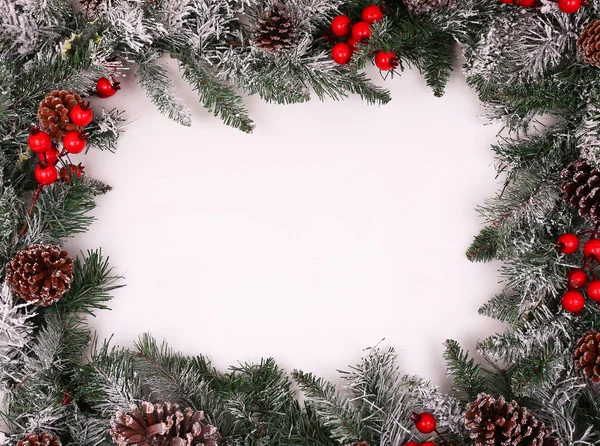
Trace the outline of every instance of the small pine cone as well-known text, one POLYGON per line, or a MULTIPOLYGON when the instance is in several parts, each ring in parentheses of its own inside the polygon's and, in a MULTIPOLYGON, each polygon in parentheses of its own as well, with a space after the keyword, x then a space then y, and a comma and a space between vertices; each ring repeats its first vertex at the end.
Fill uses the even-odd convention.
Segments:
POLYGON ((190 408, 181 411, 178 405, 166 402, 162 404, 154 404, 147 402, 143 402, 140 409, 134 408, 129 412, 119 411, 111 418, 111 435, 115 443, 119 446, 188 446, 192 445, 205 446, 217 446, 218 435, 215 427, 202 422, 204 418, 204 413, 190 408))
POLYGON ((600 19, 594 19, 588 23, 579 37, 577 43, 577 47, 580 54, 582 55, 584 62, 593 66, 600 67, 600 19))
POLYGON ((536 446, 554 446, 560 444, 556 438, 550 437, 550 433, 543 423, 530 414, 526 408, 522 408, 514 401, 508 403, 502 395, 496 400, 492 395, 481 393, 476 400, 468 404, 465 416, 465 425, 469 431, 470 438, 475 441, 476 446, 515 446, 519 445, 536 446))
POLYGON ((45 96, 38 109, 38 118, 41 129, 49 133, 52 138, 57 141, 61 140, 65 133, 71 131, 82 131, 82 128, 70 122, 69 115, 70 110, 76 105, 81 105, 83 101, 79 94, 72 91, 56 90, 45 96))
POLYGON ((600 383, 600 334, 597 330, 591 329, 580 338, 577 344, 573 354, 575 362, 576 368, 582 372, 584 376, 588 378, 594 383, 600 383))
POLYGON ((572 206, 577 210, 580 216, 589 218, 595 223, 600 223, 600 171, 585 160, 580 159, 574 161, 561 172, 563 198, 572 206))
POLYGON ((410 12, 416 15, 434 12, 439 10, 443 8, 447 8, 451 9, 455 6, 456 0, 403 0, 404 4, 410 12))
POLYGON ((59 300, 70 288, 74 272, 73 260, 66 251, 57 246, 51 245, 33 245, 18 252, 6 266, 6 279, 8 284, 18 297, 39 306, 48 306, 59 300))
POLYGON ((37 434, 35 433, 30 433, 26 435, 23 439, 17 442, 17 446, 62 446, 59 438, 47 432, 37 434))
POLYGON ((293 48, 296 42, 295 28, 293 20, 284 4, 274 3, 264 12, 264 17, 257 22, 256 27, 252 41, 254 45, 264 50, 275 52, 287 51, 293 48))

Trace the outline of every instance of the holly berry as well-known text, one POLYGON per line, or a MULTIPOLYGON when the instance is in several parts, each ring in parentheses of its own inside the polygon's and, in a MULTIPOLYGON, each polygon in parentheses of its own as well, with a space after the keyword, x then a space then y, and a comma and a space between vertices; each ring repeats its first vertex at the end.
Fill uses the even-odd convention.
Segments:
POLYGON ((563 254, 569 255, 574 253, 578 250, 579 246, 579 238, 574 234, 570 233, 566 233, 558 237, 557 243, 557 249, 563 254))
POLYGON ((91 123, 93 116, 93 112, 90 107, 88 102, 80 105, 76 105, 70 110, 69 117, 72 123, 78 126, 84 127, 91 123))
POLYGON ((352 50, 350 46, 346 43, 337 43, 332 49, 332 57, 335 62, 339 64, 347 64, 350 60, 352 56, 352 50))
POLYGON ((58 176, 57 168, 54 165, 48 164, 45 168, 38 164, 35 169, 34 174, 36 180, 42 185, 49 185, 55 182, 58 176))
POLYGON ((80 164, 79 165, 69 164, 69 165, 60 169, 59 176, 61 181, 65 183, 69 184, 72 177, 80 178, 84 173, 85 167, 80 164))
POLYGON ((47 163, 53 165, 55 165, 58 161, 58 160, 60 153, 54 146, 48 150, 42 153, 38 153, 38 158, 41 163, 47 163))
POLYGON ((358 50, 358 42, 353 38, 351 37, 347 39, 346 42, 354 52, 358 50))
POLYGON ((341 37, 348 35, 350 32, 351 26, 351 22, 350 18, 344 15, 338 15, 332 19, 331 25, 331 29, 334 35, 341 37))
POLYGON ((69 389, 65 389, 63 392, 62 401, 61 400, 62 406, 66 406, 68 405, 72 402, 72 398, 71 393, 69 389))
POLYGON ((589 239, 585 244, 583 250, 585 256, 596 260, 600 260, 600 239, 589 239))
POLYGON ((513 2, 513 0, 501 0, 502 3, 507 4, 512 4, 513 2))
POLYGON ((381 10, 378 6, 374 5, 369 5, 364 8, 361 15, 362 20, 370 24, 381 21, 383 18, 383 14, 381 10))
POLYGON ((423 443, 419 446, 438 446, 435 443, 431 442, 426 442, 424 443, 423 443))
POLYGON ((600 302, 600 280, 593 280, 588 283, 588 284, 586 288, 586 292, 588 297, 592 300, 596 302, 600 302))
POLYGON ((562 305, 565 310, 572 313, 578 313, 584 308, 585 304, 585 300, 583 294, 578 291, 570 290, 565 293, 562 298, 562 305))
POLYGON ((405 442, 404 446, 421 446, 420 444, 414 441, 410 441, 406 443, 405 442))
POLYGON ((558 6, 561 11, 567 14, 572 14, 576 12, 580 9, 582 4, 580 0, 558 0, 558 6))
POLYGON ((533 6, 536 0, 516 0, 518 5, 519 6, 527 8, 533 6))
POLYGON ((393 51, 379 51, 375 56, 375 65, 381 70, 386 71, 398 67, 398 59, 396 55, 393 51))
POLYGON ((81 132, 73 131, 66 133, 63 139, 63 146, 66 151, 72 154, 77 154, 83 151, 86 147, 86 143, 87 135, 81 132))
POLYGON ((112 82, 108 79, 106 77, 102 77, 97 81, 96 85, 97 95, 101 98, 107 98, 112 96, 120 89, 119 82, 112 82))
POLYGON ((362 21, 355 24, 352 29, 352 36, 357 42, 361 42, 369 39, 371 35, 371 31, 369 23, 362 21))
POLYGON ((587 274, 583 270, 579 269, 574 269, 567 273, 567 281, 569 289, 579 289, 584 287, 588 279, 587 274))
POLYGON ((435 418, 432 414, 427 412, 424 412, 419 414, 415 414, 410 418, 414 421, 416 429, 420 432, 424 434, 429 434, 435 431, 437 423, 435 418))
POLYGON ((29 130, 28 145, 33 152, 38 153, 42 153, 48 150, 52 147, 52 140, 49 134, 45 132, 40 130, 38 126, 32 126, 29 130))

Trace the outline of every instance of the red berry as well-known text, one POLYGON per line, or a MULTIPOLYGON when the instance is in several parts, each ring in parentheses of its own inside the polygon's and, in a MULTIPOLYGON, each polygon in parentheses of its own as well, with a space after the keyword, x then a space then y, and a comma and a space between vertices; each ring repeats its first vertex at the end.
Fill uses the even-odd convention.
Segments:
POLYGON ((432 414, 427 412, 423 412, 414 416, 414 420, 415 426, 421 433, 425 434, 429 434, 435 431, 436 427, 436 419, 432 414))
POLYGON ((48 150, 52 147, 52 140, 49 134, 41 130, 36 126, 29 128, 30 134, 28 138, 28 145, 33 152, 38 153, 42 153, 48 150))
POLYGON ((588 283, 588 284, 586 288, 586 292, 588 297, 592 300, 596 302, 600 302, 600 280, 593 280, 588 283))
POLYGON ((583 288, 587 282, 588 278, 586 273, 580 269, 574 269, 567 273, 567 281, 569 289, 578 289, 583 288))
POLYGON ((352 29, 352 36, 357 42, 361 42, 370 38, 371 34, 371 31, 369 23, 362 21, 355 24, 352 29))
POLYGON ((104 76, 97 81, 96 87, 97 91, 97 95, 101 98, 107 98, 112 96, 120 89, 119 82, 110 83, 112 82, 104 76))
POLYGON ((384 70, 386 71, 398 67, 398 59, 393 51, 379 51, 375 56, 375 64, 380 70, 384 70))
POLYGON ((84 127, 91 123, 93 116, 93 112, 89 106, 89 103, 85 104, 76 105, 70 110, 69 117, 72 123, 78 126, 84 127))
POLYGON ((62 182, 69 184, 72 176, 76 176, 74 177, 80 178, 84 173, 85 167, 80 165, 69 164, 69 165, 60 169, 59 175, 62 182))
POLYGON ((502 3, 507 4, 512 4, 513 2, 513 0, 501 0, 502 3))
POLYGON ((600 240, 598 239, 589 239, 585 244, 583 250, 585 256, 596 260, 600 260, 600 240))
POLYGON ((420 444, 414 441, 410 441, 406 443, 405 442, 404 446, 421 446, 420 444))
POLYGON ((423 443, 419 446, 438 446, 435 443, 431 442, 426 442, 424 443, 423 443))
POLYGON ((378 6, 374 5, 369 5, 364 8, 361 16, 363 21, 370 24, 381 21, 383 19, 383 15, 381 10, 378 6))
POLYGON ((571 290, 565 293, 562 298, 562 305, 565 310, 572 313, 578 313, 584 308, 585 304, 585 300, 583 295, 579 291, 571 290))
POLYGON ((352 49, 348 44, 344 43, 337 43, 332 49, 332 57, 335 62, 339 64, 347 64, 350 60, 352 56, 352 49))
POLYGON ((574 234, 570 233, 567 233, 560 235, 557 241, 557 249, 562 253, 567 255, 575 253, 579 247, 579 238, 574 234))
POLYGON ((58 176, 57 170, 55 166, 49 164, 44 168, 38 164, 36 167, 34 173, 35 179, 42 185, 49 185, 55 182, 58 176))
POLYGON ((87 136, 81 132, 72 131, 65 134, 63 141, 63 146, 66 151, 73 154, 77 154, 81 152, 85 149, 87 136))
POLYGON ((65 389, 63 392, 62 402, 62 406, 65 406, 69 405, 72 401, 71 393, 69 389, 65 389))
POLYGON ((358 49, 358 43, 354 38, 350 37, 346 42, 351 48, 353 51, 357 51, 358 49))
POLYGON ((536 0, 516 0, 519 6, 527 8, 533 6, 536 0))
POLYGON ((581 7, 581 0, 558 0, 558 6, 561 11, 567 14, 572 14, 578 11, 581 7))
POLYGON ((341 37, 349 34, 351 27, 351 22, 350 18, 344 15, 340 15, 333 18, 331 24, 331 29, 334 35, 341 37))
POLYGON ((41 163, 47 163, 53 165, 54 165, 58 162, 59 154, 60 154, 56 147, 51 147, 50 149, 42 153, 38 153, 38 158, 41 163))

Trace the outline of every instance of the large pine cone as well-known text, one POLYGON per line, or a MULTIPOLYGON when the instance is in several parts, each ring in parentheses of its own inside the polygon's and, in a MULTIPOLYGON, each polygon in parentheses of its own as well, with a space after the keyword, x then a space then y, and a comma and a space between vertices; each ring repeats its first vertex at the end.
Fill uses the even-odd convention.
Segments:
POLYGON ((76 105, 81 105, 83 101, 79 94, 73 91, 55 90, 45 96, 38 109, 38 115, 40 127, 45 131, 49 133, 52 138, 57 141, 62 140, 64 134, 70 131, 81 131, 82 128, 72 123, 69 118, 69 112, 76 105))
POLYGON ((252 41, 254 45, 264 50, 276 52, 289 50, 293 48, 296 42, 295 29, 294 22, 285 5, 278 3, 273 3, 265 12, 264 17, 257 22, 255 32, 252 41))
POLYGON ((476 400, 468 404, 465 416, 465 425, 470 431, 469 435, 477 446, 558 446, 559 442, 556 438, 550 437, 550 433, 543 423, 530 414, 526 408, 522 408, 514 401, 508 403, 502 395, 496 400, 492 395, 481 393, 476 400))
POLYGON ((204 419, 204 413, 190 408, 181 411, 178 405, 166 402, 162 404, 154 404, 147 402, 143 402, 139 411, 136 407, 129 412, 119 411, 111 418, 111 435, 117 446, 188 446, 192 445, 211 446, 217 446, 218 433, 215 427, 201 423, 204 419))
POLYGON ((416 14, 421 14, 433 12, 437 11, 443 8, 454 8, 456 1, 454 0, 403 0, 404 4, 411 13, 416 14))
POLYGON ((593 383, 600 383, 600 332, 591 329, 580 338, 577 344, 573 355, 577 369, 581 371, 585 377, 589 378, 593 383))
POLYGON ((62 446, 59 438, 47 432, 44 432, 39 434, 31 433, 25 436, 25 438, 17 442, 17 446, 62 446))
POLYGON ((580 159, 573 162, 561 172, 563 198, 576 208, 580 216, 587 217, 591 219, 594 223, 600 223, 600 171, 585 160, 580 159))
POLYGON ((48 306, 59 300, 70 288, 74 272, 73 260, 66 251, 57 246, 51 245, 33 245, 18 252, 6 266, 6 279, 8 284, 18 297, 39 306, 48 306))
POLYGON ((584 62, 594 66, 600 67, 600 19, 595 19, 589 22, 578 39, 577 44, 578 51, 582 55, 584 62))

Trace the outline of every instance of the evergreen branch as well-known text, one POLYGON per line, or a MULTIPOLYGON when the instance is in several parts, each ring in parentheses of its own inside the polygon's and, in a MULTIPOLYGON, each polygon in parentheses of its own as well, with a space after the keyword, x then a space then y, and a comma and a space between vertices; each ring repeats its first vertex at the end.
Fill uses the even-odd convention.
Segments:
POLYGON ((464 352, 457 342, 453 340, 447 340, 445 344, 446 348, 444 355, 446 362, 447 373, 453 380, 453 388, 458 394, 462 401, 467 402, 474 400, 479 392, 485 391, 485 384, 480 367, 475 362, 473 358, 468 358, 468 352, 464 352))

